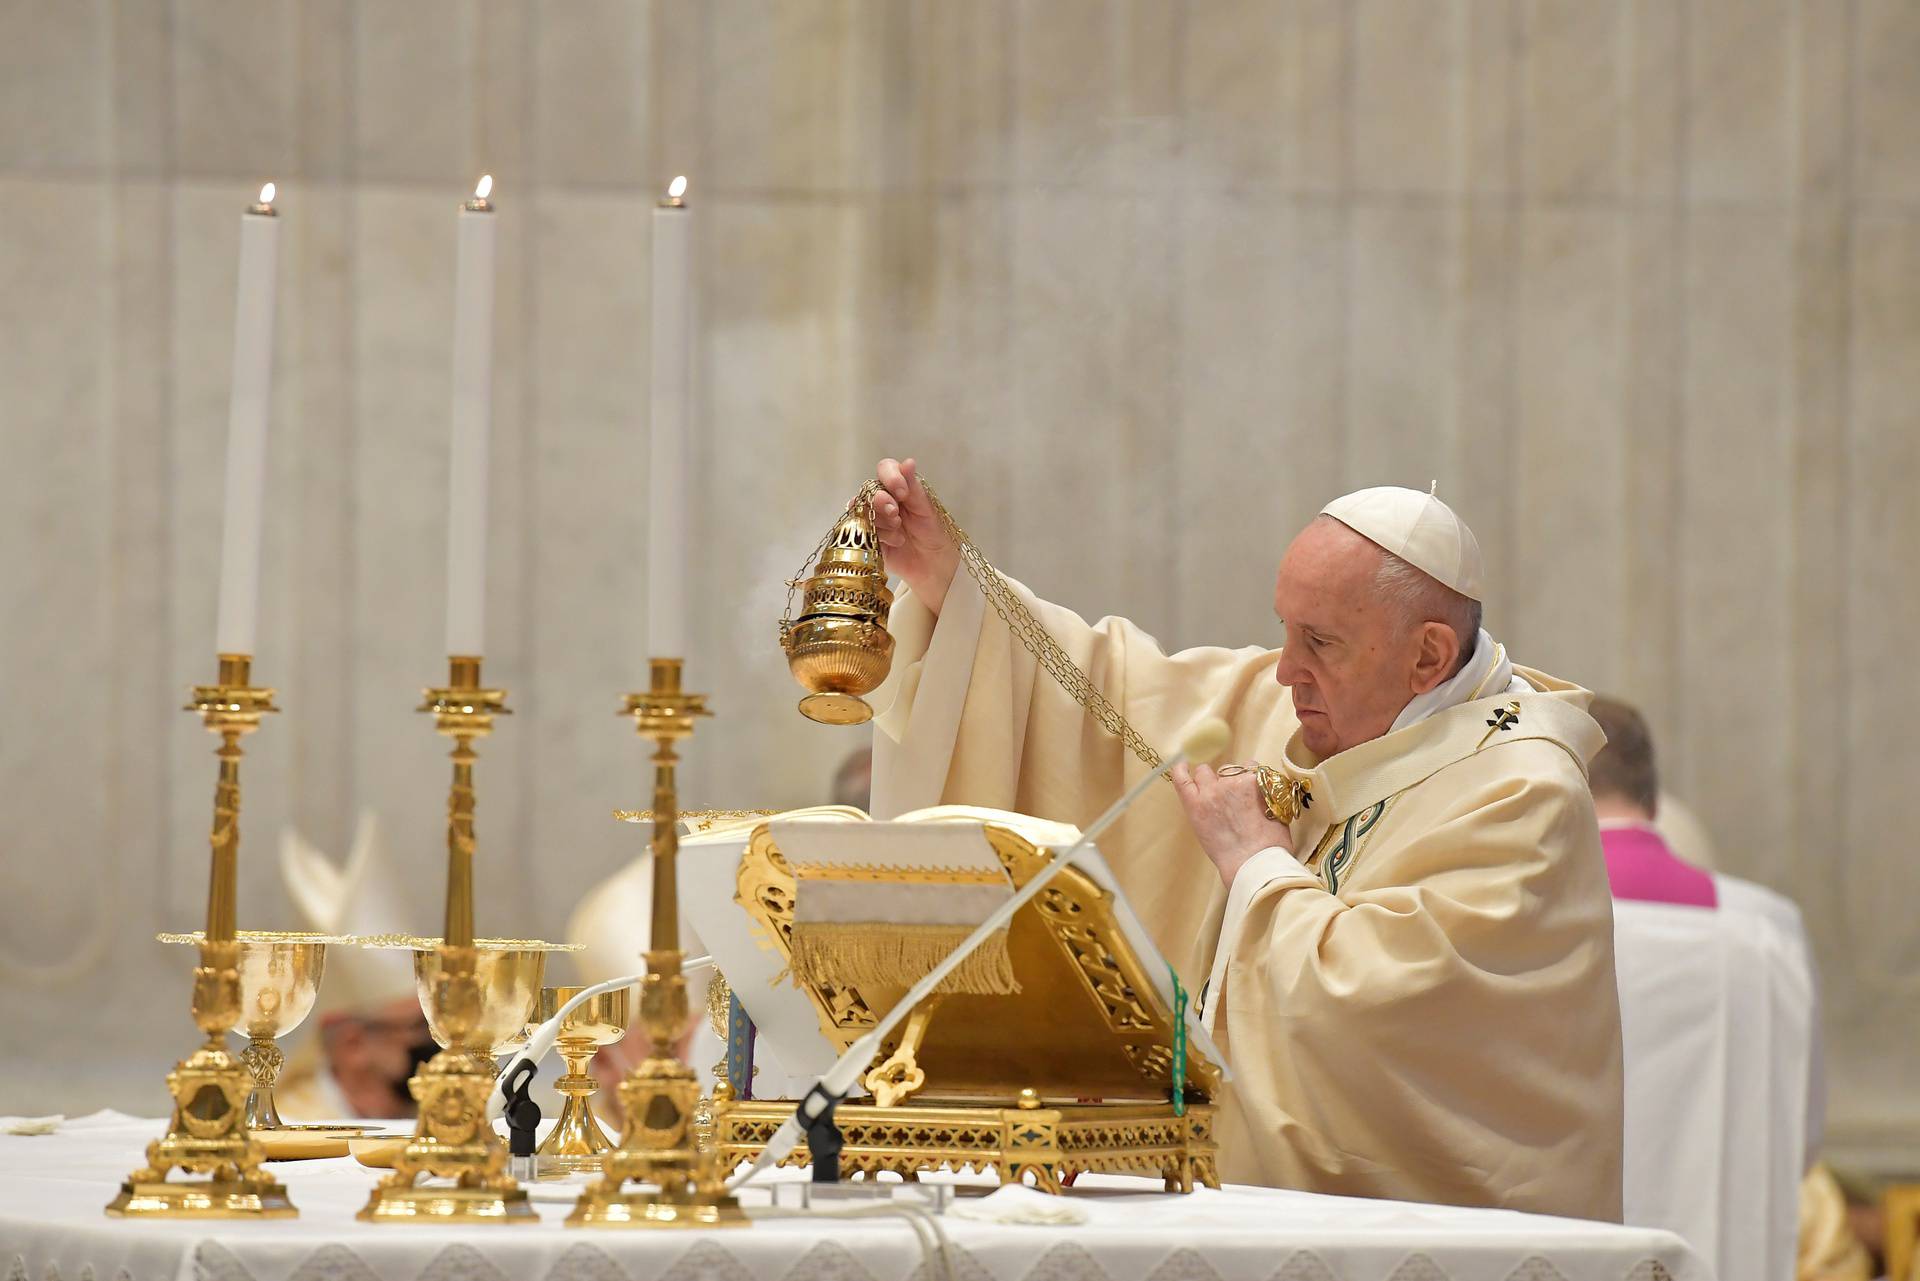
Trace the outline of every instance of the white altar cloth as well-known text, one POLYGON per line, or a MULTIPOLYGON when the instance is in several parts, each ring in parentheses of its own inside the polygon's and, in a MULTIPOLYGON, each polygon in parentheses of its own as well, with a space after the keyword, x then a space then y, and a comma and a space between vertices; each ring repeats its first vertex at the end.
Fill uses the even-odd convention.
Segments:
MULTIPOLYGON (((913 1232, 896 1221, 775 1219, 720 1233, 565 1229, 563 1206, 542 1204, 540 1225, 464 1229, 359 1224, 353 1218, 378 1175, 347 1159, 273 1164, 302 1214, 295 1220, 251 1224, 215 1221, 170 1224, 109 1220, 101 1210, 163 1123, 100 1114, 40 1137, 0 1137, 0 1273, 9 1281, 484 1281, 525 1277, 538 1281, 827 1281, 933 1281, 913 1232)), ((1672 1233, 1507 1212, 1413 1205, 1240 1187, 1171 1197, 1146 1180, 1100 1178, 1069 1194, 1090 1213, 1084 1226, 1014 1226, 943 1216, 960 1281, 1549 1281, 1711 1281, 1707 1270, 1672 1233)))

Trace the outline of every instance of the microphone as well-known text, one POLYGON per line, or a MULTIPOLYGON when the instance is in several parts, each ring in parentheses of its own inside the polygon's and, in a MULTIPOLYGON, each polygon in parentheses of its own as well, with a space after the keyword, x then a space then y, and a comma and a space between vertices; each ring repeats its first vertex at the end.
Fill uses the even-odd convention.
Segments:
POLYGON ((794 1114, 781 1124, 752 1165, 727 1183, 729 1193, 784 1159, 802 1139, 824 1124, 830 1124, 832 1108, 852 1089, 863 1068, 874 1060, 886 1036, 959 965, 961 961, 1043 890, 1052 878, 1082 855, 1155 781, 1178 764, 1209 761, 1225 749, 1231 734, 1223 719, 1208 716, 1188 731, 1179 751, 1137 782, 1085 830, 1074 844, 1053 860, 1005 902, 895 1004, 874 1029, 854 1042, 797 1105, 794 1114))

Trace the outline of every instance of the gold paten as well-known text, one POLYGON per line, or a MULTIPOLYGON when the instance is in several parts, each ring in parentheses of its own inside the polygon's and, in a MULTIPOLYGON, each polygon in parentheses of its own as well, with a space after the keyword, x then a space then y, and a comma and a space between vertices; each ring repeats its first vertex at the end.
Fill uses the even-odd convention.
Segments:
MULTIPOLYGON (((474 740, 490 733, 493 716, 506 713, 504 690, 482 688, 478 656, 452 656, 448 687, 427 689, 421 711, 435 715, 437 731, 453 740, 453 778, 448 807, 448 866, 444 937, 434 948, 437 971, 421 1003, 431 1026, 445 1037, 444 1048, 416 1072, 408 1087, 419 1106, 415 1133, 356 1217, 379 1223, 532 1223, 538 1220, 525 1193, 507 1172, 507 1151, 487 1119, 487 1104, 496 1079, 488 1041, 480 1039, 489 1015, 474 934, 474 740), (422 1176, 455 1180, 452 1186, 418 1183, 422 1176)), ((540 981, 536 967, 526 1004, 519 1009, 515 1026, 499 1037, 506 1040, 525 1022, 540 981)))
MULTIPOLYGON (((749 819, 770 817, 779 811, 767 809, 710 809, 679 810, 676 821, 685 822, 696 831, 706 831, 721 823, 749 819)), ((616 821, 631 823, 651 823, 654 813, 650 810, 618 809, 612 813, 616 821)))
POLYGON ((701 1092, 695 1072, 677 1058, 674 1048, 691 1015, 680 944, 676 866, 678 846, 676 743, 692 735, 696 718, 709 715, 704 696, 683 692, 681 658, 653 658, 649 691, 629 695, 624 706, 640 734, 656 743, 652 836, 652 911, 648 973, 641 986, 640 1021, 651 1043, 650 1056, 632 1070, 619 1089, 625 1117, 620 1143, 602 1158, 603 1177, 583 1190, 566 1222, 569 1227, 743 1227, 748 1221, 735 1199, 725 1191, 725 1168, 698 1144, 693 1121, 701 1092), (628 1182, 652 1184, 653 1191, 627 1191, 628 1182))
POLYGON ((105 1211, 115 1217, 224 1218, 292 1217, 297 1213, 282 1185, 259 1170, 265 1155, 247 1126, 247 1103, 254 1090, 254 1076, 225 1048, 225 1035, 242 1018, 241 947, 235 928, 239 837, 241 737, 257 729, 262 715, 276 711, 272 689, 250 685, 250 655, 219 654, 217 685, 195 687, 188 710, 198 713, 209 731, 219 736, 219 768, 210 838, 211 861, 206 925, 193 984, 191 1012, 206 1041, 166 1076, 174 1103, 167 1133, 147 1146, 145 1165, 131 1173, 105 1211), (168 1176, 176 1170, 203 1178, 175 1181, 168 1176))
MULTIPOLYGON (((1114 897, 1079 869, 1069 867, 1011 920, 1006 943, 1020 991, 1006 994, 948 993, 916 1009, 867 1080, 876 1103, 842 1105, 836 1112, 848 1144, 842 1158, 848 1169, 911 1174, 969 1166, 996 1170, 1006 1183, 1033 1173, 1039 1187, 1057 1190, 1062 1179, 1082 1171, 1160 1174, 1170 1189, 1217 1185, 1211 1102, 1221 1088, 1218 1068, 1189 1048, 1182 1073, 1183 1099, 1174 1102, 1176 1018, 1114 916, 1114 897)), ((777 953, 790 959, 797 881, 768 824, 756 828, 741 861, 736 898, 777 953)), ((829 1042, 844 1051, 905 995, 906 984, 883 986, 796 975, 829 1042)), ((729 1163, 753 1157, 794 1103, 715 1101, 715 1144, 729 1163)), ((1054 857, 1007 828, 989 824, 984 833, 1017 890, 1054 857)), ((900 883, 926 883, 917 868, 900 883)))
MULTIPOLYGON (((563 1022, 555 1045, 568 1070, 554 1085, 566 1099, 556 1124, 537 1152, 540 1175, 602 1170, 602 1156, 613 1145, 592 1113, 589 1100, 599 1087, 588 1068, 598 1048, 620 1041, 628 1029, 628 990, 623 988, 597 995, 574 1009, 563 1022)), ((532 1022, 543 1025, 583 989, 576 986, 543 988, 532 1022)))
POLYGON ((874 712, 861 696, 879 686, 889 672, 894 642, 886 627, 894 596, 887 586, 884 557, 873 522, 871 499, 879 486, 869 481, 816 548, 812 575, 789 581, 788 608, 780 623, 779 636, 795 680, 810 693, 798 705, 803 714, 818 722, 836 725, 861 724, 870 719, 874 712), (792 618, 793 590, 802 592, 800 616, 792 618))
MULTIPOLYGON (((331 1125, 291 1126, 281 1120, 272 1094, 285 1058, 276 1041, 295 1030, 310 1013, 318 995, 328 944, 354 944, 351 936, 332 936, 310 932, 238 930, 241 1015, 239 1028, 250 1040, 240 1057, 252 1076, 254 1085, 247 1104, 246 1122, 253 1131, 334 1131, 350 1128, 331 1125)), ((168 933, 156 936, 162 943, 199 945, 205 933, 168 933)), ((356 1133, 373 1127, 350 1127, 356 1133)))

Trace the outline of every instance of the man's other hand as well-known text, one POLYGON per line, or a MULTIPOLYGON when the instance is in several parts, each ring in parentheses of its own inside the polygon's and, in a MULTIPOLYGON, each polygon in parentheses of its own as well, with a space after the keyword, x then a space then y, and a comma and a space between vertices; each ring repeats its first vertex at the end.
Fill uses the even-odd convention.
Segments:
POLYGON ((1277 846, 1292 852, 1292 840, 1289 828, 1268 816, 1255 773, 1251 772, 1223 778, 1210 767, 1180 764, 1169 773, 1190 824, 1203 849, 1226 885, 1230 886, 1241 866, 1262 850, 1277 846))

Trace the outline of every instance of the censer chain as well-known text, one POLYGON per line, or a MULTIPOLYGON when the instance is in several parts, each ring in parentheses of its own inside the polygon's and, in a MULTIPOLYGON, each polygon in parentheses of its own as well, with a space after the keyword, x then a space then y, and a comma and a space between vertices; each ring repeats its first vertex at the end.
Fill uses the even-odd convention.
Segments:
POLYGON ((1006 579, 985 557, 953 517, 932 488, 922 479, 923 490, 957 548, 970 576, 1013 635, 1065 691, 1102 726, 1152 770, 1159 770, 1164 762, 1160 755, 1097 687, 1038 620, 1006 579))

